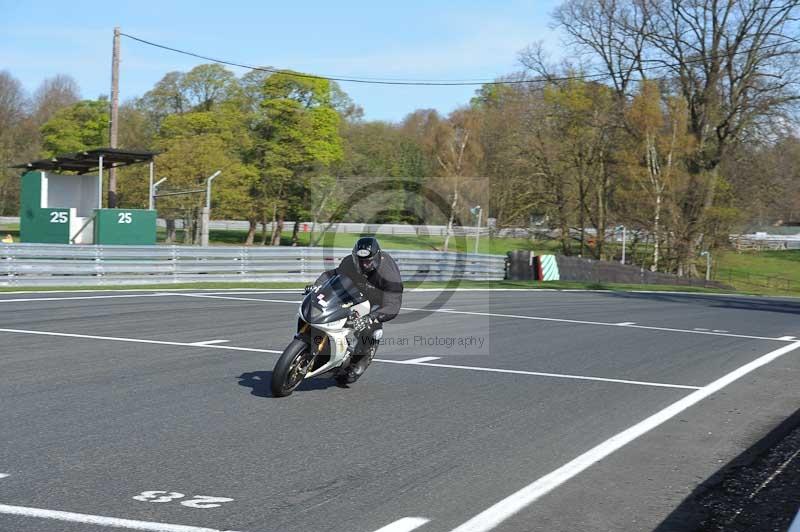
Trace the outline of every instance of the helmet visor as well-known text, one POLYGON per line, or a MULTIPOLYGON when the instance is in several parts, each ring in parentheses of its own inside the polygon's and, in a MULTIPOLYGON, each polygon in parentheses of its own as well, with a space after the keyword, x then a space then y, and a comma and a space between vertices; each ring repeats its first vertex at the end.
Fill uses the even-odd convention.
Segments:
POLYGON ((379 258, 378 254, 371 255, 370 250, 364 249, 360 249, 354 252, 356 263, 361 273, 367 273, 377 269, 379 258))

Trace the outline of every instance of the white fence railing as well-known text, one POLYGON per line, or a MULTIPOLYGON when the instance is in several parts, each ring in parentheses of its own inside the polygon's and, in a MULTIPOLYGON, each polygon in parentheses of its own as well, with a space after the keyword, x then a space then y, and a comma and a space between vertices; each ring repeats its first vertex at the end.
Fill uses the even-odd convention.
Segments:
POLYGON ((794 235, 775 235, 763 233, 755 233, 753 234, 731 235, 731 241, 736 248, 740 250, 757 249, 770 249, 777 250, 800 249, 800 234, 794 235))
MULTIPOLYGON (((107 285, 200 282, 255 281, 312 282, 323 271, 333 268, 351 250, 340 248, 269 247, 107 246, 81 246, 37 244, 0 244, 0 286, 37 286, 107 285)), ((493 255, 390 250, 400 269, 403 279, 410 281, 497 280, 504 278, 505 262, 503 256, 493 255)))

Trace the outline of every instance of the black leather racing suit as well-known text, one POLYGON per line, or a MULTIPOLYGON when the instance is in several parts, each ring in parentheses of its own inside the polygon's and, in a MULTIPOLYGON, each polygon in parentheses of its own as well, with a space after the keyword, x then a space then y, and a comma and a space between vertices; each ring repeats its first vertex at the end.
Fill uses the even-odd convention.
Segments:
POLYGON ((377 350, 378 342, 373 340, 373 332, 383 327, 382 323, 392 320, 398 315, 402 302, 403 285, 399 269, 393 258, 383 250, 379 267, 365 276, 359 271, 352 255, 345 256, 337 268, 324 272, 316 281, 315 285, 321 285, 334 275, 344 275, 350 278, 358 288, 368 299, 373 310, 369 313, 377 322, 370 329, 363 331, 353 355, 353 364, 363 363, 362 372, 371 361, 377 350))

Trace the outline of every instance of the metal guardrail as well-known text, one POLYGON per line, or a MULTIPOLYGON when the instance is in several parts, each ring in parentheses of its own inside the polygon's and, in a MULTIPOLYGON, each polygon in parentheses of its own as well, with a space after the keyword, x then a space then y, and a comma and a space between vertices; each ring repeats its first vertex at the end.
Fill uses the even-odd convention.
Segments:
MULTIPOLYGON (((202 282, 254 281, 311 282, 324 271, 333 268, 351 250, 342 248, 269 247, 109 246, 76 246, 56 244, 0 244, 0 286, 51 286, 140 284, 202 282)), ((504 257, 495 255, 389 250, 397 262, 404 280, 413 281, 489 280, 504 279, 504 257)))

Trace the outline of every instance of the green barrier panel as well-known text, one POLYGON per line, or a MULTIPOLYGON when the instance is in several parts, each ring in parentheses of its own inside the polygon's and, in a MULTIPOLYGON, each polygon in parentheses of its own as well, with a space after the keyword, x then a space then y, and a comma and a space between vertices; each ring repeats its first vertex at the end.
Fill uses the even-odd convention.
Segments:
POLYGON ((56 208, 49 209, 32 209, 28 211, 23 211, 20 221, 20 242, 51 243, 66 244, 70 243, 70 209, 56 208))
POLYGON ((27 243, 54 243, 65 244, 69 243, 70 219, 70 208, 41 208, 42 198, 42 172, 34 171, 25 173, 21 178, 20 217, 20 241, 27 243))
POLYGON ((104 209, 95 211, 94 230, 94 244, 143 245, 154 245, 156 241, 156 211, 152 210, 132 209, 104 209))

